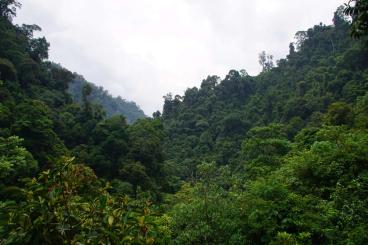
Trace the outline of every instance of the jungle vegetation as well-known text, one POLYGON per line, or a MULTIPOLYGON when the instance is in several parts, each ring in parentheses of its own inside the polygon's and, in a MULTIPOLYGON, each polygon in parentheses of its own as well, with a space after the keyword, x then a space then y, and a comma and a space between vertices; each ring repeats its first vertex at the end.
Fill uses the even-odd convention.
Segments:
POLYGON ((43 37, 35 37, 34 33, 42 29, 36 25, 15 25, 12 21, 21 5, 17 0, 0 0, 0 244, 285 244, 368 244, 368 85, 368 0, 353 0, 338 8, 333 16, 333 25, 318 24, 305 31, 298 31, 286 57, 275 62, 271 54, 261 52, 258 60, 263 70, 258 76, 249 76, 245 70, 232 70, 222 79, 215 75, 208 76, 198 87, 188 88, 183 95, 165 94, 162 113, 158 111, 151 117, 146 117, 135 103, 129 103, 131 114, 124 114, 119 106, 127 102, 120 98, 114 99, 103 89, 86 82, 83 77, 48 60, 49 42, 43 37))

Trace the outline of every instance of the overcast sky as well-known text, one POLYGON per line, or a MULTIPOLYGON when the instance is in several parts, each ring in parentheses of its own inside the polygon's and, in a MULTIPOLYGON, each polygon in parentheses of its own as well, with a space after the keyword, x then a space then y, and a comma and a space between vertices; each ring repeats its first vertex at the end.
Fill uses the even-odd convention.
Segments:
POLYGON ((258 54, 263 50, 274 55, 276 59, 283 58, 288 52, 288 46, 297 31, 306 29, 320 23, 331 24, 334 10, 346 1, 340 0, 131 0, 21 0, 23 7, 18 12, 16 23, 38 24, 43 30, 41 34, 45 36, 51 44, 50 52, 50 60, 59 63, 71 71, 81 74, 89 81, 102 86, 115 96, 119 95, 125 99, 135 101, 149 116, 154 111, 162 109, 163 100, 162 96, 170 92, 182 95, 186 88, 200 85, 201 81, 209 75, 217 75, 224 77, 230 69, 244 69, 251 75, 259 74, 258 54))

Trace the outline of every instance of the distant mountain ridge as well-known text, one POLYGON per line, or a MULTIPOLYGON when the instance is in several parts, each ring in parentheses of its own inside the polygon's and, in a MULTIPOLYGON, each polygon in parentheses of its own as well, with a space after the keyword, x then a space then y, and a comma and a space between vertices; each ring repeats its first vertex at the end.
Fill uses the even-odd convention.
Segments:
POLYGON ((101 86, 97 86, 94 84, 85 80, 83 76, 76 73, 74 73, 74 77, 73 82, 69 84, 68 92, 70 93, 74 101, 78 103, 82 103, 82 90, 85 85, 88 84, 91 86, 92 90, 90 97, 91 101, 96 104, 100 104, 103 108, 106 113, 106 116, 109 118, 115 115, 122 115, 126 117, 128 123, 132 123, 139 119, 147 117, 142 110, 136 103, 132 101, 128 101, 120 97, 114 97, 106 90, 101 86))

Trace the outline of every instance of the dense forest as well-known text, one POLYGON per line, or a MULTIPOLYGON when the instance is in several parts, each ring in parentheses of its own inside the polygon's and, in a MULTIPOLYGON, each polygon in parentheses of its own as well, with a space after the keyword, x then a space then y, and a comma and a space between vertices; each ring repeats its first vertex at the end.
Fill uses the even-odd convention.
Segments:
POLYGON ((38 25, 15 25, 12 21, 21 5, 17 0, 0 0, 0 244, 285 244, 368 244, 368 0, 356 0, 338 8, 333 15, 333 25, 319 24, 305 31, 298 31, 286 57, 275 62, 272 55, 261 52, 258 59, 263 70, 258 76, 249 76, 245 70, 231 70, 224 79, 212 75, 203 80, 199 87, 188 88, 183 95, 165 95, 162 114, 158 111, 150 118, 145 117, 135 104, 130 104, 126 119, 120 112, 125 101, 120 98, 114 99, 102 88, 96 88, 80 76, 48 60, 49 42, 43 37, 35 37, 34 32, 42 30, 38 25))
POLYGON ((90 83, 84 79, 81 75, 74 73, 74 79, 69 85, 68 91, 71 95, 73 100, 78 103, 82 103, 82 93, 83 87, 87 86, 91 86, 90 102, 101 105, 106 113, 106 116, 109 118, 116 115, 123 115, 126 119, 128 123, 132 123, 139 119, 145 118, 146 117, 143 111, 139 107, 136 103, 122 99, 120 96, 116 97, 116 98, 110 95, 107 90, 100 86, 98 87, 92 83, 90 83))

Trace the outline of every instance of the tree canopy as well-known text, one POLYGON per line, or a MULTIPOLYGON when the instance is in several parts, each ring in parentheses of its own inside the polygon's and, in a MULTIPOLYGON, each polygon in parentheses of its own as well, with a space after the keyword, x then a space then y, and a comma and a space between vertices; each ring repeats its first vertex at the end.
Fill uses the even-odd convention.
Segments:
POLYGON ((259 58, 263 70, 258 76, 251 76, 244 70, 231 70, 222 78, 216 75, 208 75, 198 87, 188 88, 183 95, 165 94, 163 110, 154 113, 152 118, 146 117, 136 104, 109 95, 107 91, 84 80, 82 76, 48 60, 49 44, 45 38, 35 38, 34 32, 42 29, 36 25, 13 25, 12 20, 20 3, 10 0, 0 0, 0 244, 311 244, 368 244, 368 51, 365 38, 366 0, 351 1, 344 7, 339 7, 334 14, 333 25, 316 25, 306 30, 298 31, 286 57, 274 62, 272 55, 262 52, 259 58))

